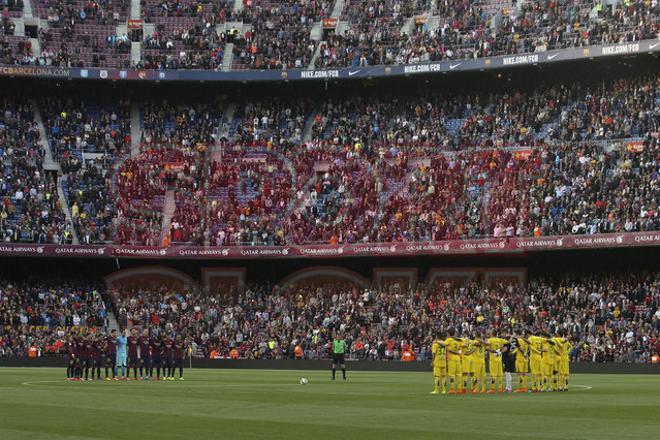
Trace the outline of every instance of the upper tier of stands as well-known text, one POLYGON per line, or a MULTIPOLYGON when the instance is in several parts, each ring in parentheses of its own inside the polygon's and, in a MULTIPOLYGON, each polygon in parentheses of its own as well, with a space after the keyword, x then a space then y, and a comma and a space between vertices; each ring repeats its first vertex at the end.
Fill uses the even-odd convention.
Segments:
POLYGON ((0 59, 3 64, 49 65, 77 67, 177 69, 258 69, 293 69, 351 67, 377 65, 410 64, 440 60, 469 59, 511 54, 535 53, 553 49, 635 41, 657 38, 660 28, 658 2, 646 0, 558 0, 550 2, 545 0, 404 0, 348 0, 337 4, 330 0, 221 0, 141 1, 142 32, 134 33, 129 25, 131 4, 130 0, 35 0, 31 2, 33 15, 40 19, 38 34, 40 53, 31 54, 31 44, 24 34, 15 35, 13 20, 22 20, 23 4, 21 0, 5 0, 0 7, 5 48, 0 59), (324 28, 323 19, 334 19, 330 28, 324 28), (135 54, 131 42, 140 43, 135 54))

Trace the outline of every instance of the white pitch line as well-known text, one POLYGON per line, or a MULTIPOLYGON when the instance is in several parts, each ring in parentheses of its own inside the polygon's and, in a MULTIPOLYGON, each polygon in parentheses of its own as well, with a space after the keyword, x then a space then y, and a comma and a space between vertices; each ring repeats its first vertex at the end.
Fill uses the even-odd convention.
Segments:
MULTIPOLYGON (((183 383, 176 381, 178 383, 188 388, 195 387, 202 387, 206 388, 211 387, 236 388, 250 388, 273 387, 279 387, 300 386, 300 383, 287 383, 253 384, 224 384, 220 383, 210 384, 198 384, 189 382, 183 383)), ((29 386, 33 386, 37 384, 56 383, 77 383, 79 382, 69 382, 65 380, 45 380, 41 381, 34 381, 22 382, 21 385, 29 386)), ((139 385, 146 385, 149 383, 160 383, 161 381, 157 381, 140 381, 139 385)), ((105 383, 106 381, 97 381, 91 381, 92 384, 97 383, 105 383)), ((162 381, 165 383, 169 383, 169 381, 162 381)), ((80 383, 84 383, 87 381, 82 381, 80 383)), ((116 381, 107 381, 112 383, 116 381)), ((132 380, 128 383, 134 383, 132 380)))
POLYGON ((58 383, 63 381, 49 380, 47 381, 36 381, 22 382, 21 385, 31 386, 35 384, 44 383, 58 383))
MULTIPOLYGON (((257 385, 245 384, 203 384, 205 385, 185 383, 187 388, 192 387, 209 387, 213 388, 217 387, 228 388, 248 388, 269 386, 274 387, 282 387, 295 386, 300 384, 291 383, 271 384, 261 384, 257 385)), ((21 385, 28 386, 33 386, 37 384, 56 383, 70 383, 64 380, 45 380, 41 381, 34 381, 22 382, 21 385)), ((591 386, 576 384, 570 384, 568 388, 580 388, 574 391, 586 391, 594 388, 591 386)), ((99 383, 97 380, 93 382, 99 383)), ((151 381, 157 383, 159 381, 151 381)))

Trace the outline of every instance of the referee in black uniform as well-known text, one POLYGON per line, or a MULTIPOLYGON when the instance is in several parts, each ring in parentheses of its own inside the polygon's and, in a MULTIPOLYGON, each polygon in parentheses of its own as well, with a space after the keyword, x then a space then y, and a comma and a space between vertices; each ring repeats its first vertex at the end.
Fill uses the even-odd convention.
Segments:
POLYGON ((512 374, 515 373, 515 365, 516 355, 515 353, 518 348, 518 342, 517 338, 511 336, 508 341, 503 347, 502 357, 504 374, 505 374, 505 386, 506 392, 512 392, 512 374))

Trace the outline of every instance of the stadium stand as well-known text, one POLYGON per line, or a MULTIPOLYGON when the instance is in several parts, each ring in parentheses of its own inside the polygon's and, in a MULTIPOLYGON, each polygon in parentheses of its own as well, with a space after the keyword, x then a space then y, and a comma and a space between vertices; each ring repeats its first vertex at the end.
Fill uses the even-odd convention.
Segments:
POLYGON ((42 51, 42 58, 49 64, 59 66, 124 68, 130 66, 130 40, 126 34, 117 35, 117 24, 126 23, 129 2, 125 0, 111 1, 94 1, 76 0, 72 2, 65 2, 61 0, 36 0, 33 5, 35 15, 47 22, 48 26, 39 28, 39 39, 42 51))
POLYGON ((178 1, 162 2, 151 0, 141 2, 142 38, 138 57, 132 58, 131 41, 135 41, 128 27, 130 2, 123 0, 106 2, 86 1, 36 0, 33 4, 34 14, 43 21, 38 30, 41 54, 31 54, 31 42, 26 38, 13 35, 11 17, 21 17, 23 6, 21 1, 8 0, 3 10, 4 52, 0 60, 4 64, 46 65, 80 67, 161 69, 245 70, 327 68, 410 64, 442 60, 472 59, 496 56, 534 53, 563 48, 638 41, 658 37, 658 2, 635 0, 607 2, 592 0, 527 1, 515 2, 508 0, 467 0, 345 1, 334 16, 335 2, 289 0, 277 3, 266 0, 178 1), (325 28, 323 20, 331 18, 333 24, 325 28), (226 57, 229 65, 223 66, 226 57))
POLYGON ((240 358, 257 359, 294 359, 294 346, 301 345, 307 359, 327 358, 330 339, 334 330, 343 331, 351 346, 351 358, 367 360, 397 360, 411 347, 418 361, 428 360, 433 330, 452 327, 468 331, 495 329, 506 333, 522 325, 551 330, 564 329, 572 336, 576 347, 571 354, 573 361, 647 363, 657 346, 660 327, 660 281, 657 272, 621 272, 609 274, 572 275, 559 278, 538 277, 521 286, 514 282, 475 280, 462 283, 445 279, 426 285, 410 287, 395 283, 364 289, 350 283, 313 280, 279 286, 257 283, 248 284, 243 291, 230 290, 230 294, 214 294, 198 289, 176 289, 162 286, 105 290, 99 286, 76 283, 35 282, 14 284, 4 281, 0 285, 0 353, 5 356, 23 355, 30 344, 37 344, 42 353, 48 354, 71 329, 80 326, 103 328, 106 318, 106 300, 122 327, 150 328, 153 333, 181 333, 192 339, 197 355, 207 357, 212 353, 227 359, 235 348, 240 358))
POLYGON ((38 346, 41 355, 51 355, 60 354, 64 347, 64 338, 74 329, 83 327, 101 330, 108 328, 108 311, 101 297, 102 287, 91 282, 73 281, 64 281, 53 279, 42 279, 39 281, 14 283, 4 280, 0 284, 0 353, 4 356, 26 356, 30 346, 38 346))
POLYGON ((40 134, 34 119, 34 113, 27 100, 2 94, 3 111, 0 117, 0 161, 2 165, 0 169, 0 197, 2 201, 0 208, 0 235, 3 242, 71 243, 70 225, 66 221, 57 189, 56 176, 43 169, 44 151, 39 142, 40 134))
POLYGON ((519 237, 647 231, 658 231, 658 149, 660 76, 641 73, 599 84, 594 82, 552 83, 529 90, 509 87, 489 94, 438 91, 313 100, 291 96, 268 101, 221 98, 138 99, 101 97, 75 98, 54 96, 37 100, 52 156, 62 174, 60 181, 65 200, 60 202, 56 177, 44 170, 44 151, 38 143, 40 134, 28 103, 9 96, 4 125, 3 163, 7 174, 15 177, 4 186, 4 231, 12 223, 11 241, 103 243, 150 245, 190 244, 198 246, 320 244, 379 242, 405 242, 484 237, 519 237), (140 139, 131 139, 132 113, 138 114, 140 139), (31 194, 29 206, 16 202, 18 187, 31 194), (72 229, 62 214, 69 209, 72 229), (41 227, 51 231, 40 238, 41 227), (26 186, 19 178, 34 179, 26 186))

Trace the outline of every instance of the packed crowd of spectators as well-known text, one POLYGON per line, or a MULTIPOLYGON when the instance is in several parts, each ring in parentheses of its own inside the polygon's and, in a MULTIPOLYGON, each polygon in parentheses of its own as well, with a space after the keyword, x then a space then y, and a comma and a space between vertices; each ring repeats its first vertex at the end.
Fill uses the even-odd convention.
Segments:
POLYGON ((193 17, 191 18, 201 17, 206 20, 213 23, 213 25, 227 21, 234 21, 236 18, 233 12, 234 0, 147 0, 142 2, 141 14, 145 21, 158 23, 162 17, 182 18, 193 17))
MULTIPOLYGON (((84 244, 110 242, 159 246, 180 243, 217 246, 420 241, 466 238, 587 234, 657 230, 659 226, 657 157, 659 144, 660 77, 642 73, 598 84, 578 82, 540 86, 532 91, 509 87, 487 94, 437 92, 313 100, 282 97, 268 101, 213 98, 141 101, 141 139, 131 152, 131 101, 48 97, 39 103, 54 160, 61 166, 62 183, 79 241, 84 244), (230 108, 232 117, 227 119, 224 111, 230 108)), ((12 226, 9 241, 70 242, 71 232, 65 224, 39 238, 41 223, 61 220, 55 176, 43 171, 44 152, 36 142, 40 135, 35 122, 17 123, 11 105, 5 115, 18 131, 4 130, 6 148, 2 149, 6 173, 24 175, 26 163, 46 190, 47 212, 16 202, 17 183, 5 184, 4 216, 12 226)), ((33 118, 31 111, 23 104, 21 118, 33 118)), ((35 180, 36 189, 22 188, 22 193, 41 191, 35 180)))
POLYGON ((127 100, 103 102, 85 98, 81 96, 64 98, 52 97, 40 101, 40 110, 43 116, 53 154, 64 163, 68 162, 71 156, 81 157, 82 153, 100 153, 112 156, 120 156, 127 153, 130 149, 130 105, 127 100))
POLYGON ((13 30, 11 34, 4 34, 0 32, 0 63, 3 64, 33 65, 35 60, 32 50, 32 44, 29 39, 25 37, 13 36, 13 30))
POLYGON ((59 163, 63 176, 62 186, 66 196, 73 223, 80 244, 95 244, 111 241, 113 236, 113 221, 117 206, 113 197, 115 167, 130 151, 130 105, 128 101, 108 102, 92 99, 50 97, 41 101, 40 109, 54 158, 59 163))
POLYGON ((39 143, 40 137, 32 108, 27 100, 9 96, 2 94, 2 112, 0 118, 0 240, 4 242, 71 243, 71 229, 62 210, 62 203, 58 195, 56 177, 53 173, 46 172, 43 167, 44 151, 39 143))
POLYGON ((332 32, 321 45, 319 55, 315 62, 315 68, 350 67, 377 65, 390 65, 395 63, 399 45, 407 38, 406 33, 401 31, 408 20, 416 14, 422 14, 428 11, 431 4, 430 0, 382 1, 365 1, 347 0, 341 17, 348 21, 349 25, 345 32, 339 34, 332 32))
POLYGON ((32 50, 32 44, 27 37, 15 35, 16 27, 15 22, 11 19, 17 12, 22 14, 22 1, 17 2, 13 0, 5 0, 0 3, 0 64, 6 64, 11 65, 15 64, 24 65, 31 65, 35 64, 35 59, 32 50))
POLYGON ((78 236, 79 243, 85 245, 103 243, 110 241, 113 235, 112 224, 115 212, 115 204, 107 190, 111 184, 110 167, 102 161, 88 161, 85 169, 80 168, 68 170, 63 186, 67 191, 67 197, 73 223, 78 236))
POLYGON ((38 347, 38 355, 59 354, 64 348, 64 338, 71 329, 79 327, 97 328, 100 330, 108 328, 108 312, 102 297, 103 287, 86 281, 69 281, 49 279, 34 280, 22 282, 12 282, 5 280, 0 281, 0 356, 27 356, 30 347, 38 347))
POLYGON ((105 322, 104 297, 110 303, 121 327, 136 327, 182 334, 191 340, 197 356, 226 358, 283 359, 302 357, 309 359, 328 358, 330 340, 336 331, 344 334, 349 346, 349 359, 400 360, 404 351, 412 351, 418 361, 430 360, 430 347, 435 333, 453 328, 461 334, 494 329, 505 335, 525 328, 532 332, 565 330, 576 347, 570 354, 573 361, 649 363, 652 355, 660 350, 660 279, 657 273, 625 273, 564 276, 556 279, 534 278, 526 285, 507 279, 461 281, 451 278, 438 278, 430 285, 407 286, 396 283, 364 289, 347 282, 313 280, 289 285, 250 284, 245 288, 214 294, 194 288, 182 289, 167 287, 114 288, 107 292, 92 286, 0 283, 0 351, 5 355, 24 355, 29 344, 37 344, 42 352, 73 325, 103 326, 105 322))
POLYGON ((18 17, 22 16, 23 10, 24 5, 23 0, 0 0, 0 10, 2 10, 3 16, 18 17))
POLYGON ((144 56, 138 67, 156 69, 198 69, 213 70, 221 66, 223 61, 226 39, 225 32, 218 32, 213 24, 207 21, 198 25, 195 20, 183 22, 162 22, 156 25, 156 29, 152 34, 147 36, 143 42, 144 56))
POLYGON ((213 162, 210 166, 208 208, 210 239, 210 246, 245 245, 287 245, 284 226, 292 191, 292 177, 287 165, 282 159, 265 154, 252 156, 249 160, 245 154, 233 155, 224 155, 222 162, 213 162))
POLYGON ((97 67, 126 68, 130 66, 130 54, 131 46, 127 35, 117 35, 117 26, 126 23, 130 1, 126 0, 75 0, 71 1, 57 0, 37 0, 33 5, 35 16, 48 21, 48 27, 40 27, 38 35, 42 52, 38 62, 42 64, 64 67, 97 67))
POLYGON ((607 5, 598 1, 580 0, 539 1, 535 0, 522 2, 472 0, 439 0, 432 14, 427 15, 430 2, 419 0, 403 2, 347 2, 345 16, 351 24, 343 34, 332 34, 327 38, 315 63, 317 68, 400 64, 530 53, 563 48, 637 41, 658 37, 658 2, 633 0, 607 5), (407 21, 411 16, 414 20, 409 28, 407 21))
POLYGON ((141 104, 142 118, 142 127, 141 144, 146 147, 157 146, 193 147, 202 148, 214 142, 217 129, 222 119, 222 103, 217 100, 200 100, 173 102, 167 100, 146 102, 141 104))
POLYGON ((311 27, 327 13, 328 2, 291 0, 272 2, 268 0, 251 0, 242 11, 243 22, 249 23, 249 30, 234 40, 233 69, 274 69, 307 68, 311 61, 315 51, 316 44, 310 37, 311 27))
POLYGON ((369 154, 397 155, 399 151, 409 152, 423 150, 426 145, 433 151, 443 147, 448 150, 461 150, 474 147, 503 147, 532 146, 544 143, 641 137, 658 131, 658 120, 654 115, 658 107, 657 97, 660 92, 660 78, 656 75, 623 78, 606 84, 575 83, 539 87, 532 92, 515 89, 484 95, 479 93, 461 94, 432 91, 405 98, 395 94, 367 97, 363 96, 344 99, 328 99, 320 104, 318 112, 314 117, 312 132, 312 142, 339 146, 354 145, 369 154))
MULTIPOLYGON (((268 0, 168 0, 149 0, 141 2, 141 17, 156 29, 143 38, 141 60, 131 61, 131 39, 127 34, 117 35, 117 26, 127 25, 129 1, 39 0, 34 3, 35 14, 49 23, 39 29, 40 57, 31 55, 27 38, 14 46, 22 45, 11 54, 4 48, 0 61, 5 64, 32 64, 79 67, 90 67, 215 70, 221 67, 227 43, 233 43, 233 69, 277 69, 308 68, 318 50, 314 68, 327 68, 401 64, 531 53, 563 48, 629 42, 657 38, 660 28, 658 2, 645 0, 628 0, 607 4, 599 0, 530 0, 522 2, 506 0, 464 0, 346 1, 335 26, 343 31, 329 31, 319 43, 311 38, 312 28, 333 12, 334 1, 326 0, 272 2, 268 0), (228 22, 241 22, 241 31, 223 27, 228 22), (235 1, 243 1, 243 8, 234 9, 235 1)), ((8 19, 22 14, 22 1, 6 0, 2 14, 2 33, 13 35, 13 23, 8 19)))

